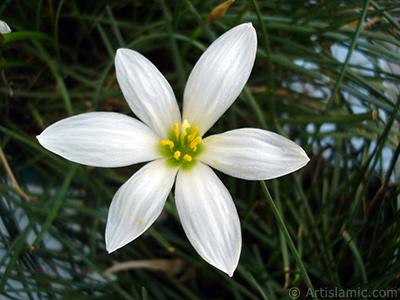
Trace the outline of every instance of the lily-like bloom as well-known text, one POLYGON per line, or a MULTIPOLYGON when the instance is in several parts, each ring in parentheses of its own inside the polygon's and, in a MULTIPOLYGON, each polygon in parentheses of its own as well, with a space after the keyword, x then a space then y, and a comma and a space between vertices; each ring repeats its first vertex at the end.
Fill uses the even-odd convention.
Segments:
POLYGON ((235 27, 221 36, 204 52, 192 71, 185 87, 182 118, 173 92, 167 81, 152 63, 139 53, 128 49, 119 49, 115 57, 116 73, 120 87, 131 109, 142 122, 123 114, 110 112, 90 112, 64 119, 48 127, 37 139, 43 147, 69 160, 86 165, 101 167, 120 167, 150 161, 130 178, 116 193, 110 206, 106 229, 106 247, 109 252, 113 252, 141 235, 158 218, 175 181, 175 197, 178 214, 188 239, 200 256, 210 264, 232 276, 238 264, 241 248, 241 230, 238 214, 229 191, 210 167, 232 176, 249 180, 262 180, 275 178, 292 172, 304 166, 309 160, 303 149, 293 142, 277 134, 265 130, 246 128, 209 136, 203 139, 204 135, 237 98, 248 79, 255 60, 257 45, 256 33, 250 22, 235 27))

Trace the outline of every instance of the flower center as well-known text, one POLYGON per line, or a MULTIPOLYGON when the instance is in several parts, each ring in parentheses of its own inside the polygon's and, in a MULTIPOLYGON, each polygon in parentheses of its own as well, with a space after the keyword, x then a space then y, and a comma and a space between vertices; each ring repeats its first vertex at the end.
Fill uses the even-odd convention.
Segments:
POLYGON ((174 123, 173 133, 168 140, 164 140, 160 141, 160 144, 163 148, 163 152, 168 156, 173 157, 172 162, 186 165, 190 164, 199 152, 199 144, 202 140, 201 136, 197 136, 198 126, 191 128, 191 126, 187 120, 184 120, 180 127, 182 128, 180 132, 178 123, 174 123))

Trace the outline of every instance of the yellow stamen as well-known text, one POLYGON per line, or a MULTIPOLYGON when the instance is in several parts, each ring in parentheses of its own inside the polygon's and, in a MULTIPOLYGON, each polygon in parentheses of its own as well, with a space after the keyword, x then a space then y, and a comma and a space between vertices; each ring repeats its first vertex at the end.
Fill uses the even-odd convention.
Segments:
POLYGON ((179 127, 178 123, 174 123, 174 132, 177 138, 179 135, 179 127))
POLYGON ((190 144, 190 148, 192 149, 196 147, 196 145, 202 141, 202 138, 198 136, 198 137, 195 138, 190 144))
POLYGON ((194 126, 192 133, 188 136, 188 140, 191 142, 195 137, 199 128, 198 127, 197 125, 195 128, 194 126))
POLYGON ((192 157, 190 155, 186 154, 183 158, 185 160, 189 162, 192 161, 192 157))
POLYGON ((186 129, 191 127, 188 121, 187 120, 183 120, 185 121, 181 124, 182 135, 185 136, 187 135, 186 129))
POLYGON ((172 141, 168 140, 163 140, 159 142, 161 143, 160 144, 163 146, 168 145, 170 148, 172 152, 174 145, 174 143, 172 141))
POLYGON ((174 154, 174 158, 177 160, 179 160, 180 155, 181 157, 181 152, 180 151, 176 151, 174 154))

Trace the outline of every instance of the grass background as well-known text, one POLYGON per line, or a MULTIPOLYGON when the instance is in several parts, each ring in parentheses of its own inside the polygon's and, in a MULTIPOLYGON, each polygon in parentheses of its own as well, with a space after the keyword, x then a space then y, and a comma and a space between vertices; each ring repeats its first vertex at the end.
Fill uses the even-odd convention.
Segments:
POLYGON ((363 291, 347 299, 385 298, 385 290, 399 290, 399 179, 397 158, 399 154, 399 117, 400 48, 399 33, 400 3, 395 1, 274 1, 236 0, 224 15, 210 23, 205 19, 221 1, 148 1, 4 0, 0 5, 0 19, 8 23, 14 32, 0 36, 0 146, 5 155, 1 162, 0 203, 0 299, 290 299, 290 287, 300 288, 300 299, 312 299, 311 291, 315 288, 320 298, 333 289, 363 291), (108 207, 115 191, 141 166, 113 169, 92 168, 71 163, 43 149, 34 137, 56 120, 87 111, 114 111, 132 115, 118 87, 113 60, 117 47, 127 47, 139 51, 151 60, 167 78, 174 90, 180 105, 186 80, 197 59, 214 39, 232 27, 243 22, 252 22, 257 31, 259 44, 255 65, 248 84, 239 98, 208 134, 220 132, 239 127, 257 127, 277 132, 295 141, 305 149, 312 160, 301 171, 263 183, 238 180, 218 173, 232 195, 241 219, 243 244, 239 266, 232 278, 205 263, 192 248, 183 233, 171 194, 161 217, 144 235, 110 256, 105 250, 104 233, 108 207), (113 274, 103 274, 112 265, 130 261, 129 268, 113 274), (10 177, 11 172, 24 192, 37 199, 29 198, 18 190, 10 177), (12 170, 6 171, 6 160, 12 170))

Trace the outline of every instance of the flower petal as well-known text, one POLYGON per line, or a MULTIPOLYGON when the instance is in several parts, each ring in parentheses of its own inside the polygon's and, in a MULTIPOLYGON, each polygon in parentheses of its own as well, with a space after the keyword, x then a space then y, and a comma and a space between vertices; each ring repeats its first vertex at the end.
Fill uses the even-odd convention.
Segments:
POLYGON ((119 167, 152 160, 160 157, 158 150, 158 145, 159 139, 146 125, 135 119, 122 114, 110 112, 91 112, 78 115, 61 120, 53 124, 47 128, 37 137, 40 144, 45 148, 71 161, 87 165, 99 167, 119 167))
POLYGON ((166 166, 166 160, 157 160, 147 164, 132 176, 117 192, 114 197, 110 206, 105 233, 107 251, 110 253, 122 247, 136 238, 151 226, 160 214, 173 185, 178 167, 172 168, 166 166))
POLYGON ((179 108, 171 87, 165 78, 152 63, 138 52, 128 49, 121 48, 117 50, 115 59, 116 73, 119 84, 124 96, 130 107, 137 117, 141 120, 163 139, 167 138, 169 133, 173 130, 173 126, 175 122, 180 124, 181 120, 179 108))
POLYGON ((239 260, 241 249, 241 233, 240 224, 237 212, 231 197, 227 189, 212 170, 207 166, 200 162, 189 169, 181 169, 178 174, 176 183, 175 192, 177 210, 185 232, 190 242, 202 258, 210 264, 232 276, 237 266, 239 260))
POLYGON ((202 141, 203 152, 198 155, 197 159, 205 163, 218 170, 234 177, 250 180, 264 180, 279 177, 295 171, 306 165, 309 159, 303 149, 295 143, 288 139, 275 133, 264 130, 252 128, 245 128, 226 132, 222 134, 214 135, 208 137, 202 141))
POLYGON ((192 126, 199 126, 198 134, 202 136, 220 117, 231 105, 241 92, 250 75, 254 63, 257 47, 257 39, 255 30, 250 22, 235 27, 221 36, 215 41, 209 47, 200 58, 192 71, 185 87, 183 109, 183 120, 187 119, 192 126))
POLYGON ((11 32, 11 30, 7 23, 1 20, 0 21, 0 33, 3 34, 7 34, 11 32))

